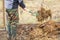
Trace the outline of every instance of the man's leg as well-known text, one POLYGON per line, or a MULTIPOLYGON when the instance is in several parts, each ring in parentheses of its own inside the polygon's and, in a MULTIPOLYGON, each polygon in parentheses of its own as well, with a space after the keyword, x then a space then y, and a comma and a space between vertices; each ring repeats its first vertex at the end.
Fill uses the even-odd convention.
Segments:
POLYGON ((9 24, 7 25, 8 29, 8 36, 9 34, 8 40, 11 40, 12 32, 11 34, 12 29, 11 31, 11 25, 9 24))
POLYGON ((15 38, 16 36, 16 30, 17 24, 19 20, 18 12, 17 9, 9 9, 11 10, 7 10, 8 16, 8 28, 10 39, 11 37, 15 38), (10 36, 10 34, 11 34, 11 35, 10 36))

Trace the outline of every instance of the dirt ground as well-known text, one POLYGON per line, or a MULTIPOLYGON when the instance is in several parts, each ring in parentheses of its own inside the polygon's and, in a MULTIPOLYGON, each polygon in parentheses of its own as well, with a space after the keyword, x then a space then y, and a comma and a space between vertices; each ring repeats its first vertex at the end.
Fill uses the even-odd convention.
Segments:
POLYGON ((40 25, 38 24, 26 24, 28 25, 24 24, 25 25, 19 25, 17 28, 17 40, 60 40, 60 23, 56 23, 53 21, 49 21, 40 25))
MULTIPOLYGON (((57 23, 53 21, 49 21, 40 25, 38 24, 22 24, 17 27, 17 33, 16 40, 60 40, 60 23, 57 23)), ((0 40, 7 40, 8 36, 7 31, 5 30, 0 30, 0 40)))
POLYGON ((7 40, 7 34, 6 30, 0 30, 0 40, 7 40))

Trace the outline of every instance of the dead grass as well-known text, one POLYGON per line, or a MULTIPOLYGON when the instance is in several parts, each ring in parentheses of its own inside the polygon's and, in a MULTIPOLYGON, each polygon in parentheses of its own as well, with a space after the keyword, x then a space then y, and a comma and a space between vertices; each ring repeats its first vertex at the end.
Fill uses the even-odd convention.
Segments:
POLYGON ((24 25, 21 25, 19 26, 20 28, 17 31, 20 31, 21 34, 19 34, 19 32, 18 32, 18 36, 17 36, 18 40, 22 40, 23 39, 23 40, 58 40, 58 38, 57 35, 59 35, 59 30, 58 30, 60 28, 60 23, 57 23, 53 21, 52 20, 42 24, 42 25, 39 25, 38 24, 36 25, 36 24, 31 24, 29 25, 29 24, 24 24, 24 25), (20 36, 20 37, 19 36, 20 36), (19 38, 18 37, 19 37, 19 38), (19 39, 20 38, 20 39, 19 39))

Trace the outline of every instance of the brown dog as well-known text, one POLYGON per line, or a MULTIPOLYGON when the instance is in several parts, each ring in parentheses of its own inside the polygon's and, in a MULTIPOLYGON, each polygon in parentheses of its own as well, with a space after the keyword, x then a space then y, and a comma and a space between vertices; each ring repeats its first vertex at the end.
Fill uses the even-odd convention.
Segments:
POLYGON ((38 20, 38 21, 42 21, 49 18, 48 17, 52 18, 51 17, 51 10, 45 10, 42 6, 41 10, 38 10, 38 16, 36 16, 38 20))

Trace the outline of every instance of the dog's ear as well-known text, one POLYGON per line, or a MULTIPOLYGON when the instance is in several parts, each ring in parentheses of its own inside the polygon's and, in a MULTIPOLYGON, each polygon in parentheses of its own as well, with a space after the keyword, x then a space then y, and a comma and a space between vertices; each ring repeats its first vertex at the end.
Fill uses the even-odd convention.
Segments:
POLYGON ((46 11, 46 13, 51 14, 51 10, 50 9, 46 11))
POLYGON ((45 11, 45 8, 41 7, 41 11, 45 11))

